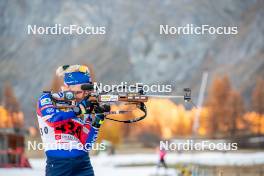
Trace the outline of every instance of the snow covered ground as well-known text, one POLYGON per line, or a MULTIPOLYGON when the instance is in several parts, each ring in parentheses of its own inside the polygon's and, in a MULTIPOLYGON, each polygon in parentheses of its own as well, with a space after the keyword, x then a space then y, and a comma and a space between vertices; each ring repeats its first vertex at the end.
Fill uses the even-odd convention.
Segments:
MULTIPOLYGON (((184 153, 180 154, 176 153, 169 153, 166 157, 166 162, 170 164, 183 163, 189 163, 209 165, 219 166, 220 165, 245 165, 264 164, 264 152, 246 153, 232 153, 210 152, 204 152, 202 153, 184 153)), ((106 156, 108 157, 101 156, 93 157, 94 164, 103 163, 107 164, 111 163, 112 166, 119 165, 144 164, 148 164, 153 163, 154 165, 157 161, 157 155, 153 154, 134 154, 132 155, 124 155, 106 156)))
MULTIPOLYGON (((128 167, 125 165, 140 164, 153 164, 157 163, 157 155, 153 154, 122 154, 124 155, 105 156, 107 155, 94 156, 91 158, 95 173, 98 176, 102 176, 106 174, 106 172, 108 176, 136 176, 146 176, 155 175, 156 171, 156 168, 152 166, 132 167, 128 167), (122 165, 125 167, 116 167, 122 165)), ((231 153, 209 152, 204 153, 182 154, 177 154, 175 153, 167 155, 166 159, 169 164, 185 163, 189 163, 211 165, 245 165, 264 164, 264 152, 248 153, 231 153)), ((11 176, 40 176, 44 175, 45 159, 30 159, 30 162, 33 168, 34 169, 19 169, 21 168, 13 169, 0 169, 0 175, 11 176)), ((167 175, 173 176, 177 175, 176 170, 171 169, 167 171, 167 175)))

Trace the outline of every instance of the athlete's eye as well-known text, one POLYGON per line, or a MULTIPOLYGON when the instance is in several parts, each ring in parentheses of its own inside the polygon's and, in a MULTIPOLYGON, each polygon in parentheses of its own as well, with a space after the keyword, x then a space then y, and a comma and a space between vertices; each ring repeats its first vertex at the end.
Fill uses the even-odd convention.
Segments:
POLYGON ((84 94, 89 94, 89 92, 88 91, 84 91, 84 94))

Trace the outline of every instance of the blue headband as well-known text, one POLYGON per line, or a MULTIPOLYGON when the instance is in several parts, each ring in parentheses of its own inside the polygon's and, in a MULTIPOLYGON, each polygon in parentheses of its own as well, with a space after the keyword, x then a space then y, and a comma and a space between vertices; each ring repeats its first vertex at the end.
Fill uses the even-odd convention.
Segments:
POLYGON ((69 73, 65 73, 64 78, 64 83, 68 85, 73 85, 87 83, 91 82, 91 78, 89 74, 90 73, 76 72, 73 72, 69 73))

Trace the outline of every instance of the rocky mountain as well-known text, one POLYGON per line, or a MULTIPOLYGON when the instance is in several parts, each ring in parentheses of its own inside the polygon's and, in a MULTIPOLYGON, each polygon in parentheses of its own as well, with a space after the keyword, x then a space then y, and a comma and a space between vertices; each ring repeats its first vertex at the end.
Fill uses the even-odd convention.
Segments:
POLYGON ((11 82, 26 114, 29 125, 32 120, 36 100, 42 90, 50 85, 56 67, 63 64, 84 63, 93 64, 97 80, 104 83, 118 83, 122 81, 152 83, 165 83, 174 85, 178 88, 192 87, 196 96, 199 89, 203 71, 209 71, 209 82, 216 75, 227 74, 236 88, 242 91, 243 95, 248 99, 256 78, 264 76, 264 24, 263 20, 264 12, 264 3, 260 0, 245 1, 241 0, 227 0, 219 1, 202 0, 198 1, 190 0, 138 0, 128 1, 118 0, 86 1, 82 0, 70 1, 60 1, 0 0, 0 90, 6 80, 11 82), (184 26, 189 23, 198 26, 206 24, 212 26, 238 26, 238 35, 212 35, 208 34, 200 35, 160 35, 160 24, 175 26, 184 26), (101 35, 37 35, 27 35, 28 25, 47 26, 54 26, 56 23, 65 26, 73 24, 83 26, 104 26, 107 34, 101 35))

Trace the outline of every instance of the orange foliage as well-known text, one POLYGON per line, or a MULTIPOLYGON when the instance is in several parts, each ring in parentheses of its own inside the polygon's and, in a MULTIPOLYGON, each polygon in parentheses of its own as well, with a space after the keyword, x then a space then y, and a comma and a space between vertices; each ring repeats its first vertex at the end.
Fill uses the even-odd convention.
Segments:
POLYGON ((244 119, 249 122, 250 126, 250 131, 256 134, 259 133, 264 134, 264 115, 259 115, 258 113, 254 112, 249 112, 244 115, 244 119))
MULTIPOLYGON (((118 123, 113 121, 105 120, 105 121, 100 129, 99 135, 98 137, 98 141, 100 142, 103 140, 107 140, 112 142, 114 144, 112 145, 117 145, 121 143, 122 141, 124 129, 123 130, 123 125, 126 125, 124 124, 118 123)), ((124 115, 119 115, 113 116, 115 115, 109 115, 108 117, 117 119, 120 118, 120 119, 124 119, 124 115)), ((115 106, 111 106, 111 110, 116 110, 120 107, 115 106)))
POLYGON ((210 89, 207 101, 207 107, 209 108, 210 116, 210 137, 228 136, 232 137, 232 136, 236 135, 240 132, 239 130, 238 123, 244 123, 242 118, 244 111, 244 105, 243 100, 239 92, 233 89, 227 76, 222 77, 217 77, 213 82, 210 89))
POLYGON ((8 112, 4 107, 0 106, 0 128, 6 128, 21 127, 23 126, 24 118, 24 116, 22 112, 8 112))
POLYGON ((10 117, 9 116, 7 111, 4 107, 0 106, 0 127, 3 128, 7 128, 12 127, 12 122, 10 117))
POLYGON ((106 140, 110 141, 115 145, 117 145, 121 143, 122 141, 122 130, 121 125, 124 125, 122 124, 111 121, 106 121, 102 126, 99 133, 98 140, 99 142, 103 140, 103 139, 106 140))
MULTIPOLYGON (((146 104, 148 113, 147 118, 142 121, 136 124, 133 130, 134 135, 137 135, 141 133, 144 133, 144 131, 150 131, 155 134, 156 134, 162 138, 168 139, 174 136, 185 135, 183 136, 190 135, 191 135, 193 116, 191 111, 187 111, 182 105, 176 105, 175 103, 168 99, 150 99, 146 104)), ((141 115, 138 113, 134 113, 134 115, 141 115)))
POLYGON ((264 112, 264 88, 263 90, 264 84, 264 79, 259 78, 256 83, 256 85, 252 93, 252 106, 253 110, 259 113, 259 114, 263 114, 264 112))
MULTIPOLYGON (((130 125, 108 121, 106 121, 102 129, 100 137, 111 141, 116 144, 121 142, 123 138, 132 137, 136 137, 141 134, 145 132, 150 132, 157 135, 163 139, 167 139, 178 136, 184 136, 184 137, 192 135, 193 117, 194 119, 195 114, 198 109, 194 108, 190 110, 186 110, 183 105, 177 105, 170 100, 166 99, 150 99, 146 104, 148 112, 146 119, 137 123, 130 125), (130 133, 124 133, 128 125, 130 128, 130 133)), ((261 120, 261 130, 264 134, 264 117, 262 114, 262 118, 257 115, 259 114, 252 112, 254 113, 247 113, 242 117, 237 119, 236 124, 238 130, 246 130, 247 132, 251 132, 256 133, 258 129, 259 123, 261 120), (250 125, 245 125, 245 123, 248 124, 250 125)), ((211 128, 211 115, 208 107, 203 107, 200 112, 200 125, 198 131, 198 135, 207 137, 210 136, 211 128)), ((116 115, 111 117, 125 119, 126 115, 116 115)), ((142 115, 140 111, 135 111, 132 116, 137 116, 142 115)), ((115 110, 123 107, 113 106, 115 110)), ((220 120, 218 123, 222 123, 220 120)), ((238 114, 239 116, 242 114, 238 114)))
MULTIPOLYGON (((209 109, 206 107, 202 108, 201 108, 200 112, 200 116, 199 123, 200 125, 198 129, 198 134, 201 136, 207 136, 210 132, 210 124, 211 126, 210 116, 209 109)), ((194 117, 196 113, 197 110, 198 112, 198 109, 193 108, 191 111, 191 116, 194 117)))

